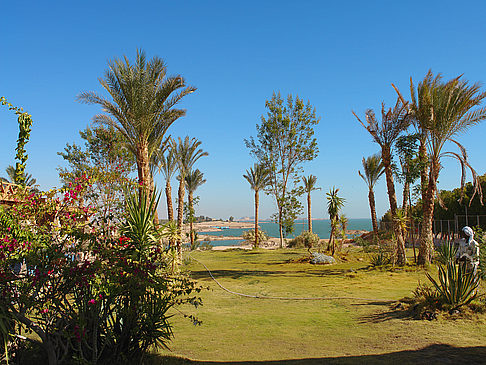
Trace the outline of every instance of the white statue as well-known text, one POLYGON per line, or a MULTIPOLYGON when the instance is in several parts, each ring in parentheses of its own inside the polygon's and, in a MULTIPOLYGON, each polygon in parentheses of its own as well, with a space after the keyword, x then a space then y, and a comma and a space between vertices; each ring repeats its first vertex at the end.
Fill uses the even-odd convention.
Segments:
POLYGON ((479 263, 479 245, 474 239, 474 232, 470 227, 466 226, 462 230, 462 236, 463 238, 460 243, 457 255, 458 261, 464 263, 468 272, 472 271, 476 276, 479 263))

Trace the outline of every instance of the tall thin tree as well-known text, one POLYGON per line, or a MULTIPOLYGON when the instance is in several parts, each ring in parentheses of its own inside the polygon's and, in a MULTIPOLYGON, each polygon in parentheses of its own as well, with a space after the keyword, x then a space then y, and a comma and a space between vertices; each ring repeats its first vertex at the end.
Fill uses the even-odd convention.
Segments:
MULTIPOLYGON (((183 219, 183 214, 185 190, 185 178, 199 159, 204 156, 208 156, 208 153, 199 148, 202 143, 195 138, 190 139, 187 135, 183 141, 181 137, 179 137, 177 142, 171 138, 170 143, 176 159, 178 167, 179 175, 178 204, 178 218, 177 220, 179 229, 182 233, 183 219)), ((182 240, 177 240, 177 250, 180 258, 182 255, 182 240)))
POLYGON ((378 121, 373 110, 369 109, 366 113, 366 124, 353 112, 355 116, 362 125, 371 135, 373 139, 381 148, 382 161, 384 166, 391 212, 393 220, 393 228, 397 244, 397 265, 405 265, 406 261, 404 234, 396 221, 398 206, 393 177, 392 160, 392 149, 394 143, 401 133, 405 131, 410 125, 410 116, 407 103, 402 103, 399 97, 394 107, 387 110, 382 102, 382 117, 381 122, 378 121))
POLYGON ((249 183, 251 188, 254 192, 255 212, 254 226, 255 238, 254 246, 256 249, 259 245, 259 227, 258 223, 259 217, 259 191, 262 190, 270 184, 269 176, 269 172, 263 165, 259 164, 255 164, 253 168, 250 168, 250 170, 246 170, 246 172, 243 176, 249 183))
POLYGON ((305 192, 307 193, 308 226, 308 231, 312 233, 312 226, 311 207, 311 192, 315 190, 319 190, 322 188, 316 187, 317 179, 317 177, 313 175, 309 175, 308 177, 302 177, 305 192))
POLYGON ((172 200, 172 193, 171 180, 175 173, 177 169, 177 160, 173 150, 169 147, 167 152, 161 156, 159 164, 159 170, 163 175, 165 179, 165 189, 167 206, 168 216, 169 221, 174 221, 174 216, 172 200))
POLYGON ((188 203, 189 215, 188 213, 190 228, 189 232, 190 238, 191 246, 192 248, 194 243, 195 237, 193 227, 195 213, 194 204, 194 194, 195 190, 207 181, 203 177, 203 173, 199 169, 195 169, 188 172, 188 173, 185 177, 185 183, 188 193, 188 203))
POLYGON ((345 199, 338 196, 339 189, 334 187, 327 193, 326 193, 328 212, 330 218, 331 230, 329 242, 328 247, 331 251, 333 256, 335 251, 335 246, 334 237, 337 229, 339 225, 339 213, 341 209, 344 205, 345 199))
POLYGON ((358 171, 359 176, 364 180, 368 187, 368 195, 371 214, 373 230, 374 237, 376 238, 378 233, 378 225, 377 221, 375 200, 374 191, 374 187, 384 172, 384 168, 381 157, 381 153, 377 153, 366 158, 366 160, 363 156, 362 162, 364 174, 358 171))

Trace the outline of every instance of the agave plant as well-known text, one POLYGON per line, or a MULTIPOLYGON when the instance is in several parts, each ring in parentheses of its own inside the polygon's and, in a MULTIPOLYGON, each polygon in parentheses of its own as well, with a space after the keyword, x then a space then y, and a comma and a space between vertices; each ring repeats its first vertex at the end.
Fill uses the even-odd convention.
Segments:
POLYGON ((442 264, 446 265, 450 262, 454 262, 458 249, 458 247, 454 244, 453 240, 438 247, 436 251, 437 255, 437 261, 442 264))
POLYGON ((468 304, 477 297, 477 289, 479 285, 479 276, 467 271, 466 265, 457 264, 451 260, 445 265, 439 265, 438 280, 437 282, 429 273, 425 273, 439 294, 439 297, 443 303, 449 305, 452 310, 468 304))
POLYGON ((128 238, 132 248, 140 257, 145 250, 152 245, 158 242, 160 238, 160 234, 154 223, 154 218, 160 197, 160 193, 151 194, 145 190, 141 190, 139 195, 132 192, 126 192, 126 220, 123 225, 121 230, 123 235, 128 238))

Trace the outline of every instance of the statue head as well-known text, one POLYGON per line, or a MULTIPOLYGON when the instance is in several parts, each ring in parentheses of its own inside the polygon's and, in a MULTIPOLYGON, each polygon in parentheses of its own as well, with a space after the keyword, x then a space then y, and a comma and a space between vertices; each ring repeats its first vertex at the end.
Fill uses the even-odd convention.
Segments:
POLYGON ((474 231, 469 226, 465 226, 462 228, 462 232, 463 236, 468 242, 473 239, 474 233, 474 231))

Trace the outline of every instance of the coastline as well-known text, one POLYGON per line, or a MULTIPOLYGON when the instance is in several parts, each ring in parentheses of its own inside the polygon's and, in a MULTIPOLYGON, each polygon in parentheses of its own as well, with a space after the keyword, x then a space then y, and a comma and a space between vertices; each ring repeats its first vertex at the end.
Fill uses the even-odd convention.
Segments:
MULTIPOLYGON (((199 241, 214 241, 237 240, 242 240, 242 236, 235 236, 217 235, 205 234, 201 235, 200 232, 221 232, 227 229, 254 229, 254 221, 237 222, 233 221, 233 222, 217 220, 219 221, 212 221, 195 223, 194 226, 195 231, 199 234, 199 241)), ((252 249, 252 245, 244 242, 243 244, 237 245, 213 246, 212 250, 242 249, 247 250, 252 249)), ((280 245, 280 241, 278 237, 269 237, 268 241, 262 244, 260 248, 267 249, 277 249, 280 245)), ((367 233, 370 231, 364 230, 348 230, 345 232, 349 235, 357 235, 359 236, 367 233)), ((324 244, 328 243, 329 239, 320 239, 321 244, 324 244)), ((284 238, 284 248, 287 242, 291 240, 291 238, 284 238)), ((347 244, 351 242, 351 239, 347 239, 344 243, 347 244)), ((184 231, 188 232, 188 227, 185 227, 184 231)))

